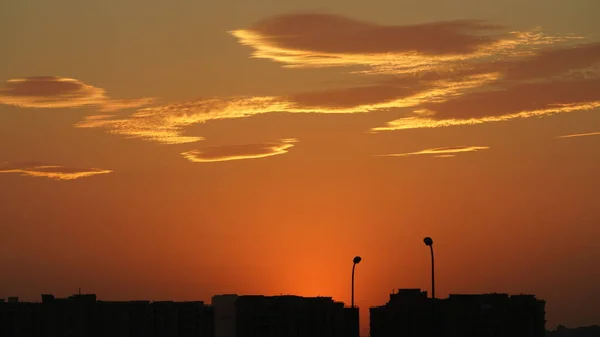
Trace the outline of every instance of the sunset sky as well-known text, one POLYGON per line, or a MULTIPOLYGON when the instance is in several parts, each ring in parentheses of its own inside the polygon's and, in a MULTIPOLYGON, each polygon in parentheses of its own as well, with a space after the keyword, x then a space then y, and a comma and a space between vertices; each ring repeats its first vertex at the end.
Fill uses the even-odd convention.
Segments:
POLYGON ((436 252, 436 294, 497 292, 532 293, 547 301, 547 327, 600 324, 600 28, 598 0, 311 0, 295 1, 21 0, 0 3, 0 298, 17 295, 26 300, 38 300, 42 292, 66 297, 81 288, 104 299, 205 300, 218 293, 323 295, 349 303, 352 257, 364 257, 356 272, 356 301, 362 309, 361 331, 368 328, 368 306, 384 304, 394 288, 420 288, 430 291, 429 253, 421 239, 433 236, 436 252))

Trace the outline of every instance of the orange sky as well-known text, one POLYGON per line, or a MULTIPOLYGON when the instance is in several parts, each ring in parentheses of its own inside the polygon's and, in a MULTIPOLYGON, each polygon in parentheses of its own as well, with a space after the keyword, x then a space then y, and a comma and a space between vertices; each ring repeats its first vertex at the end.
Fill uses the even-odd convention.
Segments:
POLYGON ((356 272, 356 301, 363 309, 362 329, 368 328, 368 306, 384 304, 393 288, 420 287, 429 290, 429 254, 421 239, 428 235, 435 238, 438 294, 492 292, 533 293, 547 300, 548 327, 600 323, 600 273, 592 267, 599 264, 600 182, 600 45, 597 0, 411 1, 236 1, 106 1, 100 2, 24 0, 0 4, 0 38, 3 42, 0 71, 0 266, 0 297, 15 295, 32 300, 47 292, 65 296, 81 288, 104 299, 208 299, 215 293, 244 293, 324 295, 349 303, 351 260, 356 254, 364 257, 356 272))

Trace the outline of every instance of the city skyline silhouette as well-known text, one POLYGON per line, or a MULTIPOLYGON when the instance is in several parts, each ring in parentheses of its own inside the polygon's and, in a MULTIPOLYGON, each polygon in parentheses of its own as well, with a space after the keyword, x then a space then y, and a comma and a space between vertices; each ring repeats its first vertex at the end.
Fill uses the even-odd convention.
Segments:
POLYGON ((58 298, 51 294, 41 294, 41 303, 22 302, 16 297, 0 300, 0 332, 6 337, 62 336, 167 336, 266 337, 339 336, 350 337, 425 336, 448 337, 452 336, 473 337, 486 335, 535 336, 596 336, 600 331, 598 325, 570 328, 560 325, 553 329, 547 329, 545 317, 545 301, 529 294, 450 294, 448 298, 438 299, 419 289, 400 289, 391 294, 386 304, 369 307, 369 327, 359 329, 359 309, 334 300, 330 297, 304 297, 293 295, 279 295, 275 296, 223 294, 213 296, 210 305, 200 301, 155 301, 145 300, 123 301, 107 301, 98 299, 95 294, 78 293, 66 298, 58 298))
MULTIPOLYGON (((434 240, 430 237, 425 237, 422 242, 429 248, 431 255, 431 294, 428 298, 428 292, 419 288, 401 288, 392 292, 388 304, 372 305, 368 307, 368 315, 367 326, 360 324, 365 321, 364 314, 359 318, 360 307, 356 306, 356 318, 352 318, 348 323, 340 323, 343 336, 369 336, 373 337, 394 336, 399 333, 405 336, 459 336, 476 336, 486 330, 477 331, 465 330, 462 321, 467 320, 467 324, 486 329, 487 319, 471 317, 473 313, 463 316, 455 311, 465 310, 486 311, 498 306, 505 309, 494 309, 496 315, 501 315, 495 318, 490 318, 489 329, 495 333, 534 337, 552 333, 557 336, 561 333, 576 333, 580 331, 591 331, 597 334, 595 330, 596 324, 587 326, 573 327, 569 330, 562 324, 552 327, 547 326, 546 313, 546 301, 538 298, 533 294, 516 293, 511 295, 505 293, 493 292, 481 294, 467 293, 462 294, 450 293, 446 299, 440 299, 435 296, 435 271, 433 246, 434 240), (385 318, 387 314, 385 310, 400 310, 399 314, 403 315, 407 312, 413 312, 410 317, 400 318, 407 321, 396 327, 399 318, 385 318), (525 316, 533 323, 523 322, 513 326, 509 318, 503 318, 507 313, 522 320, 523 310, 533 310, 525 316), (503 319, 508 319, 501 330, 494 330, 497 323, 492 323, 503 319), (415 324, 415 328, 402 332, 402 328, 406 323, 415 324), (522 308, 518 307, 523 300, 536 302, 522 308), (514 302, 513 306, 506 306, 509 299, 514 302), (413 317, 415 311, 419 316, 413 317), (350 327, 343 328, 349 323, 350 327), (423 305, 429 308, 424 310, 423 305), (477 306, 473 310, 472 305, 477 306), (529 324, 528 328, 523 324, 529 324)), ((329 300, 340 305, 339 309, 354 310, 355 282, 355 266, 364 260, 358 255, 352 259, 351 287, 351 305, 340 302, 329 296, 304 297, 293 294, 263 295, 241 294, 217 294, 212 296, 212 301, 206 305, 204 300, 187 300, 183 301, 138 299, 122 301, 109 301, 98 299, 96 294, 84 294, 80 287, 77 294, 57 300, 66 303, 76 303, 81 302, 94 303, 120 303, 131 306, 143 303, 156 306, 165 303, 172 303, 177 306, 200 307, 210 311, 210 316, 198 318, 202 325, 201 332, 194 332, 209 336, 261 336, 249 332, 250 334, 230 332, 222 332, 230 328, 218 327, 218 314, 220 306, 218 299, 222 298, 231 306, 235 305, 238 312, 238 300, 242 299, 251 305, 257 300, 265 299, 282 300, 290 299, 307 300, 329 300)), ((6 298, 0 298, 0 304, 9 304, 8 308, 0 307, 0 327, 5 329, 15 324, 5 320, 7 316, 14 319, 11 315, 19 316, 19 310, 14 311, 18 314, 10 314, 11 310, 10 306, 21 304, 31 305, 39 302, 21 302, 18 296, 10 296, 6 298)), ((190 323, 182 324, 180 319, 179 327, 175 324, 174 329, 179 329, 178 336, 188 335, 197 330, 185 330, 190 323)), ((51 294, 41 294, 41 305, 55 303, 55 296, 51 294)), ((246 315, 256 312, 257 307, 251 307, 247 310, 240 311, 246 315)), ((242 322, 254 322, 259 316, 255 318, 245 318, 242 322)), ((34 335, 9 334, 9 336, 38 336, 34 335)), ((240 329, 239 323, 234 320, 234 325, 240 329)), ((107 320, 101 325, 110 325, 107 320)), ((186 309, 178 309, 172 307, 180 312, 186 309)), ((297 315, 297 310, 290 315, 297 315)), ((277 313, 278 309, 269 315, 277 313)))

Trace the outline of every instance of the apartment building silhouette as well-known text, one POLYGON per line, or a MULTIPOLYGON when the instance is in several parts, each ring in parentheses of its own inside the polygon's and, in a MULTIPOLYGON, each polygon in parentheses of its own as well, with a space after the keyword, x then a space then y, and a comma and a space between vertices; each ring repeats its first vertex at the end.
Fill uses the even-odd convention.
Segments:
POLYGON ((532 295, 484 294, 463 294, 457 295, 451 294, 447 299, 436 299, 434 304, 431 298, 427 298, 427 292, 416 289, 401 289, 390 295, 389 303, 381 306, 370 308, 370 325, 371 337, 420 337, 424 336, 451 337, 538 337, 545 336, 545 301, 537 299, 532 295))

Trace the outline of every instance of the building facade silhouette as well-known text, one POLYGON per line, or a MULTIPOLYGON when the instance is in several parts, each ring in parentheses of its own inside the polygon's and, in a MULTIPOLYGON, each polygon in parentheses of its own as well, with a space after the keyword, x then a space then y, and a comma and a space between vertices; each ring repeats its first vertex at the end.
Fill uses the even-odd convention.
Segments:
POLYGON ((236 337, 236 308, 235 304, 239 296, 235 294, 226 294, 222 295, 216 295, 212 297, 212 304, 214 312, 214 325, 215 337, 236 337))
POLYGON ((391 294, 389 302, 382 306, 370 308, 370 325, 371 337, 407 337, 426 336, 447 337, 538 337, 545 336, 545 302, 537 299, 532 295, 484 294, 450 295, 447 299, 435 299, 435 325, 433 324, 433 300, 427 297, 427 292, 416 289, 401 289, 397 293, 391 294), (435 335, 433 330, 435 326, 435 335))
POLYGON ((0 337, 7 337, 192 337, 214 337, 214 317, 212 307, 206 305, 202 302, 176 302, 166 301, 162 302, 140 301, 119 302, 97 301, 95 294, 79 294, 66 298, 56 298, 51 295, 42 295, 42 303, 25 303, 16 301, 6 302, 0 302, 0 337))
POLYGON ((268 296, 254 296, 220 295, 213 297, 211 307, 201 302, 146 301, 117 302, 113 301, 98 301, 95 294, 79 294, 64 298, 57 298, 52 295, 44 294, 41 302, 35 303, 19 302, 17 298, 12 298, 8 301, 0 300, 0 337, 214 337, 271 337, 359 337, 359 317, 357 308, 345 308, 343 302, 335 302, 331 297, 268 296))
POLYGON ((427 293, 418 289, 401 289, 396 293, 390 294, 388 303, 382 306, 370 308, 370 337, 394 336, 411 337, 419 337, 426 336, 424 332, 431 333, 427 330, 431 328, 431 304, 427 297, 427 293))
POLYGON ((564 326, 560 325, 556 329, 551 331, 547 331, 547 337, 600 337, 600 326, 596 325, 582 327, 572 328, 568 328, 564 326))
POLYGON ((330 297, 269 296, 268 296, 240 296, 235 303, 236 313, 236 337, 359 337, 358 308, 345 308, 343 302, 336 302, 330 297))

